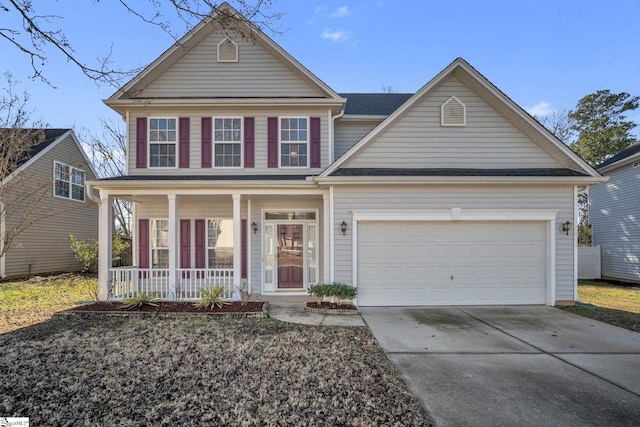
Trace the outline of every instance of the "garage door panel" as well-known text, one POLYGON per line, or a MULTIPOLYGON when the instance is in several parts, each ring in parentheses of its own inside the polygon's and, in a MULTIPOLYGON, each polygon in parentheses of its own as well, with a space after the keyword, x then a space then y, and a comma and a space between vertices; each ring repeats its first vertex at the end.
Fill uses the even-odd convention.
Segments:
POLYGON ((473 304, 544 304, 546 273, 546 226, 544 222, 384 222, 359 222, 358 237, 358 300, 360 305, 418 305, 473 304))

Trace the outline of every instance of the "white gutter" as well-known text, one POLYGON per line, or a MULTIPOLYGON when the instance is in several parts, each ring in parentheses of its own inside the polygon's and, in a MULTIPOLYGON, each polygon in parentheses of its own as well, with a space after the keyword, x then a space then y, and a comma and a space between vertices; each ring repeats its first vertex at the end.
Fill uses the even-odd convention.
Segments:
POLYGON ((506 177, 502 176, 498 177, 457 176, 334 176, 326 177, 315 177, 314 181, 319 184, 336 185, 336 184, 349 185, 380 184, 393 184, 412 185, 435 184, 560 184, 589 185, 607 181, 609 177, 528 177, 524 176, 510 177, 506 177))

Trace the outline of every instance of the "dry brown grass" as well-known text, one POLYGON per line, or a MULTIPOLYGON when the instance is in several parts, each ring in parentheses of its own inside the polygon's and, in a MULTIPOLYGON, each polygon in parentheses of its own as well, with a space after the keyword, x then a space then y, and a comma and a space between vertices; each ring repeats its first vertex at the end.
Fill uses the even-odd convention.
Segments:
POLYGON ((367 328, 315 327, 287 324, 271 319, 144 319, 110 318, 95 316, 85 318, 56 316, 46 322, 0 335, 0 413, 4 416, 29 416, 33 425, 255 425, 278 426, 339 425, 362 426, 385 425, 429 425, 419 406, 397 375, 367 328))

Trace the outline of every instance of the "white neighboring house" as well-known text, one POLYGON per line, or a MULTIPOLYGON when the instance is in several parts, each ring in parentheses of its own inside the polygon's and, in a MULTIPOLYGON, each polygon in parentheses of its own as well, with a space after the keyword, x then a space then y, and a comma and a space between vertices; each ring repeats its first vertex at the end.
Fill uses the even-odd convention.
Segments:
POLYGON ((589 220, 592 226, 592 241, 594 246, 601 246, 601 274, 603 279, 640 283, 640 141, 602 163, 598 167, 598 171, 609 178, 607 182, 590 187, 590 193, 589 220))
MULTIPOLYGON (((219 27, 213 19, 206 19, 105 102, 125 119, 128 136, 128 174, 89 182, 101 196, 100 240, 101 244, 100 299, 122 299, 138 291, 158 291, 168 299, 198 299, 200 287, 216 283, 226 284, 229 296, 244 282, 255 295, 306 295, 309 284, 338 281, 358 286, 357 305, 572 304, 577 298, 576 207, 577 188, 601 182, 603 178, 464 60, 456 59, 415 94, 338 94, 263 33, 240 22, 237 31, 219 27), (112 269, 109 244, 112 231, 111 205, 113 198, 127 199, 135 205, 134 266, 112 269)), ((212 13, 238 13, 226 3, 212 13)))
POLYGON ((69 234, 72 234, 79 239, 96 239, 98 235, 98 206, 87 197, 84 181, 95 180, 97 176, 72 129, 44 129, 44 139, 32 148, 15 171, 2 179, 3 193, 7 208, 0 211, 5 213, 0 216, 0 241, 4 242, 4 234, 16 229, 16 223, 24 219, 23 209, 35 208, 32 216, 38 220, 30 225, 15 238, 6 253, 0 259, 0 274, 2 278, 20 277, 37 274, 79 271, 80 267, 70 246, 69 234), (18 197, 24 202, 24 207, 17 207, 15 202, 18 197), (35 198, 36 193, 44 195, 35 198))

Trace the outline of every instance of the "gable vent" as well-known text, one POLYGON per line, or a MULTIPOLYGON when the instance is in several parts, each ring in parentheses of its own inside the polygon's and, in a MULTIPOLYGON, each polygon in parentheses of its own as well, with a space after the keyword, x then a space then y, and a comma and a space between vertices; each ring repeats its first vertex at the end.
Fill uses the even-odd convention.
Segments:
POLYGON ((238 45, 234 41, 229 38, 226 38, 217 44, 217 62, 238 62, 238 45))
POLYGON ((453 96, 441 105, 441 126, 466 126, 466 106, 454 96, 453 96))

